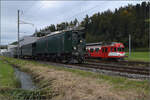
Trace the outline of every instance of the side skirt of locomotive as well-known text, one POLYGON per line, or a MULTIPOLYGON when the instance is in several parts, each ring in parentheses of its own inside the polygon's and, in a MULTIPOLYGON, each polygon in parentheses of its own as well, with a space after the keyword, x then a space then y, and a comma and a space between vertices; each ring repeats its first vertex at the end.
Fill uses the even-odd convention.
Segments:
POLYGON ((52 53, 54 54, 39 54, 36 56, 31 57, 34 59, 43 60, 56 62, 67 63, 83 63, 84 59, 84 57, 80 56, 73 56, 73 55, 69 53, 63 54, 58 54, 52 53))

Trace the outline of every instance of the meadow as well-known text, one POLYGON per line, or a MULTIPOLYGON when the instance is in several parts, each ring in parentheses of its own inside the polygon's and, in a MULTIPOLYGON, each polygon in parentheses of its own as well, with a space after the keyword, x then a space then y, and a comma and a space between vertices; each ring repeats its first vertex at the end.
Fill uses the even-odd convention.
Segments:
POLYGON ((17 87, 17 80, 14 73, 13 67, 8 64, 5 62, 1 60, 0 61, 0 87, 6 87, 13 88, 17 87))
POLYGON ((86 100, 91 100, 99 98, 99 95, 104 100, 108 99, 123 100, 131 99, 129 100, 146 100, 150 97, 149 92, 150 88, 148 80, 141 80, 129 79, 124 77, 114 76, 110 76, 81 70, 77 69, 70 69, 62 67, 53 66, 45 64, 41 64, 36 61, 30 61, 3 57, 3 59, 8 61, 13 64, 17 65, 20 70, 25 71, 29 73, 34 76, 37 82, 37 78, 38 80, 38 85, 49 89, 54 92, 53 93, 53 94, 57 94, 59 99, 66 100, 66 98, 77 98, 81 100, 81 98, 86 98, 86 100))
POLYGON ((146 52, 131 52, 131 56, 130 57, 128 52, 126 52, 126 56, 127 56, 129 57, 125 58, 126 60, 133 61, 139 61, 146 62, 150 62, 150 53, 145 51, 146 52))

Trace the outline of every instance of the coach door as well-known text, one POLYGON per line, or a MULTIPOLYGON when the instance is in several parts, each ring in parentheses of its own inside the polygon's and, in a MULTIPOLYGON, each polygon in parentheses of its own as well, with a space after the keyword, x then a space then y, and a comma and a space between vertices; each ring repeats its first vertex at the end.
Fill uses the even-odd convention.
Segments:
POLYGON ((102 50, 103 57, 106 58, 108 55, 108 48, 107 47, 103 47, 102 50))

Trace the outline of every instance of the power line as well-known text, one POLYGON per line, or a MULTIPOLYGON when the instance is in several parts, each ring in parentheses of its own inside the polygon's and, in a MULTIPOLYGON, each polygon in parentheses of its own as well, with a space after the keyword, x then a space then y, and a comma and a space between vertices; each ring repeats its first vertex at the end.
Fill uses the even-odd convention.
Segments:
POLYGON ((34 28, 34 24, 32 23, 26 22, 22 20, 20 20, 20 24, 29 24, 33 26, 34 28))
POLYGON ((98 5, 97 5, 93 7, 84 11, 78 13, 66 19, 70 19, 80 14, 82 14, 86 12, 90 12, 89 11, 98 7, 98 5))

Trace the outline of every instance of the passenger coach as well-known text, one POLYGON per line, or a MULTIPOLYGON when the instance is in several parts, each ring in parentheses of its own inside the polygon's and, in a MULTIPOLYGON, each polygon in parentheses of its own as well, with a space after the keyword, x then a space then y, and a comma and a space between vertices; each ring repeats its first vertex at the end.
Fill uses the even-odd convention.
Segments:
POLYGON ((107 58, 112 59, 124 58, 125 57, 125 53, 124 48, 125 48, 123 44, 121 43, 114 42, 110 43, 104 43, 101 42, 97 43, 92 43, 86 44, 86 57, 89 58, 100 58, 109 59, 107 58))

